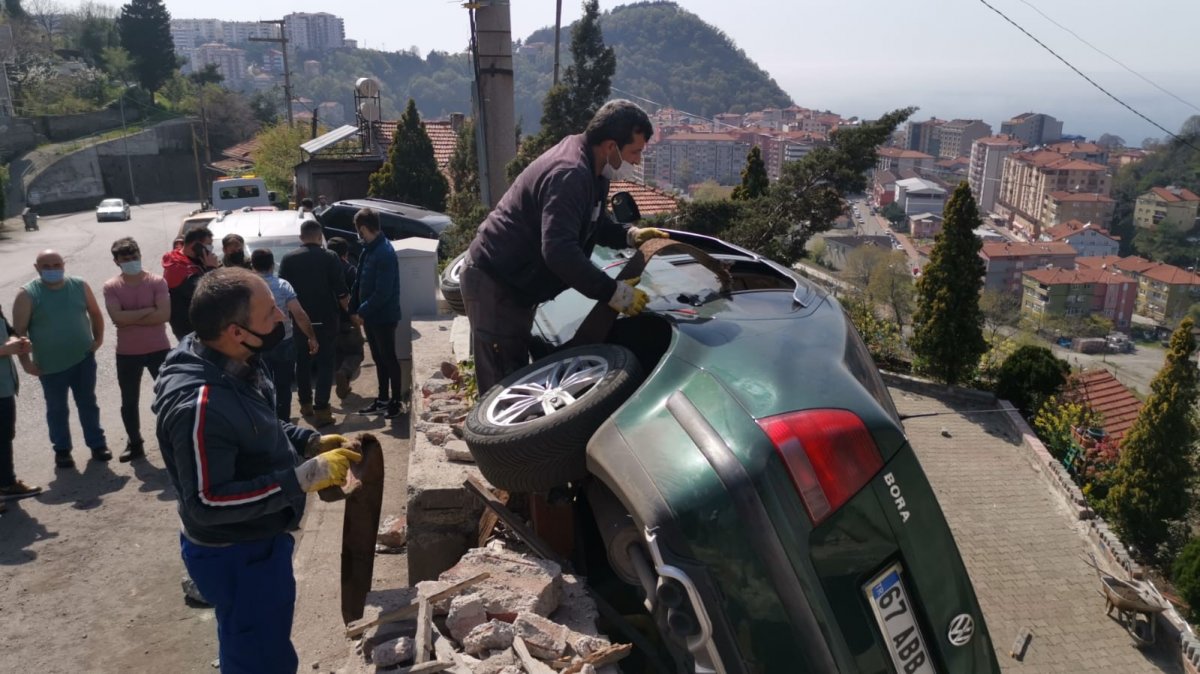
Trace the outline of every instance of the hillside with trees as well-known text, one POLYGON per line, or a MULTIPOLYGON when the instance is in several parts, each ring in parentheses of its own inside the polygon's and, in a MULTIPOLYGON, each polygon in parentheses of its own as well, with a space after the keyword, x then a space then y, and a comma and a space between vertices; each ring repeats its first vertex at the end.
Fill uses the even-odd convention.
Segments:
MULTIPOLYGON (((673 2, 644 2, 618 7, 599 16, 605 43, 613 48, 617 61, 613 96, 620 96, 623 91, 708 117, 719 112, 790 106, 789 96, 725 34, 673 2)), ((323 54, 298 53, 297 63, 313 57, 322 61, 322 75, 313 78, 296 71, 293 82, 298 96, 341 102, 351 111, 353 82, 360 76, 374 76, 382 83, 383 117, 397 120, 409 98, 416 100, 422 117, 435 118, 454 112, 470 112, 471 63, 468 54, 431 51, 424 58, 414 49, 398 52, 383 52, 367 49, 339 50, 323 54)), ((519 43, 514 55, 516 116, 525 134, 539 128, 544 99, 553 81, 553 27, 538 29, 519 43)), ((575 23, 561 27, 560 74, 571 64, 569 42, 575 23)), ((464 29, 464 47, 469 37, 464 29)))

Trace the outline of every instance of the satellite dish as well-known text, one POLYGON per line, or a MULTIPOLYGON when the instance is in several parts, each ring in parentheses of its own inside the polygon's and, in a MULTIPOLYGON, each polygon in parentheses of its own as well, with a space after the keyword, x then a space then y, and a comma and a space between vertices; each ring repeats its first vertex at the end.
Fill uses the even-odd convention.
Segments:
POLYGON ((362 77, 357 80, 355 84, 355 90, 360 96, 367 97, 374 97, 379 95, 380 89, 380 85, 375 79, 368 77, 362 77))
POLYGON ((368 99, 360 102, 358 108, 359 115, 364 121, 371 122, 376 122, 380 121, 381 117, 380 105, 378 99, 368 99))

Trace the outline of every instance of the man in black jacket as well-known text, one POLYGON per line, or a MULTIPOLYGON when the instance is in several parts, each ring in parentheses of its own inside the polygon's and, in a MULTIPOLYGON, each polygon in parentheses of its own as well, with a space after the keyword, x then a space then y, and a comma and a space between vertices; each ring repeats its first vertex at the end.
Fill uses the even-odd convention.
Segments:
POLYGON ((194 330, 168 356, 154 386, 157 440, 176 494, 182 527, 180 546, 185 566, 204 598, 215 606, 222 673, 296 673, 299 661, 290 640, 295 598, 295 580, 291 560, 294 542, 290 532, 298 528, 308 493, 345 482, 350 464, 361 459, 339 435, 321 435, 276 418, 274 384, 259 355, 284 339, 283 318, 264 279, 245 269, 223 268, 205 275, 197 285, 189 311, 194 330))
POLYGON ((310 355, 306 337, 297 336, 297 357, 296 385, 302 415, 312 417, 314 427, 321 428, 335 423, 330 406, 330 395, 333 384, 337 337, 340 311, 347 307, 349 293, 345 285, 345 275, 341 262, 336 254, 322 247, 324 239, 322 226, 314 219, 305 219, 299 228, 302 247, 286 254, 279 265, 279 277, 291 283, 302 306, 312 322, 313 330, 317 337, 318 349, 315 355, 310 355), (315 386, 313 376, 314 364, 316 369, 315 386))
POLYGON ((537 158, 519 176, 483 223, 471 244, 461 277, 461 288, 474 339, 477 385, 481 393, 528 362, 528 343, 536 306, 570 287, 627 315, 636 315, 646 306, 647 294, 636 287, 637 278, 619 283, 591 263, 590 256, 595 244, 616 248, 639 245, 647 239, 667 236, 659 229, 620 226, 604 213, 610 180, 626 178, 633 165, 641 163, 642 150, 654 132, 648 115, 636 105, 625 100, 613 100, 599 109, 583 134, 569 136, 537 158))

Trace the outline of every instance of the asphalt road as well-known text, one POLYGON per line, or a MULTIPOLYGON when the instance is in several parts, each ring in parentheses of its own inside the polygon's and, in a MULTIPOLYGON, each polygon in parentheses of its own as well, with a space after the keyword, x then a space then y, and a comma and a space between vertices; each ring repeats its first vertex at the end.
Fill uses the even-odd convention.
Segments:
MULTIPOLYGON (((187 608, 181 599, 177 520, 172 489, 152 440, 154 417, 148 412, 153 389, 147 376, 142 389, 142 434, 148 439, 149 461, 130 464, 90 462, 73 407, 71 422, 78 470, 55 472, 44 420, 44 402, 37 380, 22 374, 14 458, 19 478, 46 488, 41 497, 10 503, 8 513, 0 516, 0 672, 212 672, 216 636, 211 611, 187 608)), ((118 272, 109 252, 110 243, 121 236, 133 236, 140 244, 146 269, 161 273, 160 255, 168 250, 182 216, 193 207, 189 204, 168 203, 134 207, 132 221, 97 223, 92 212, 43 218, 40 231, 26 233, 15 218, 0 234, 0 299, 9 317, 18 286, 34 277, 33 262, 40 249, 53 248, 65 256, 67 273, 85 278, 99 297, 103 282, 118 272)), ((115 376, 114 331, 109 323, 98 357, 101 419, 114 455, 122 451, 126 438, 119 417, 119 393, 115 376)))

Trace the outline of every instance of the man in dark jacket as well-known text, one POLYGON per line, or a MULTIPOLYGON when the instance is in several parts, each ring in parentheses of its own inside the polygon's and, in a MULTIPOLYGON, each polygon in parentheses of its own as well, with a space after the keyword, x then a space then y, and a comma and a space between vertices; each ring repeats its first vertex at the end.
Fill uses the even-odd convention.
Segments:
POLYGON ((300 240, 303 246, 286 254, 280 262, 278 276, 291 284, 302 306, 311 320, 318 346, 315 356, 311 355, 307 343, 307 338, 297 337, 296 382, 301 414, 312 418, 314 427, 320 428, 336 423, 329 402, 334 377, 335 343, 338 334, 339 313, 349 300, 343 268, 336 254, 322 247, 324 239, 322 226, 314 219, 305 219, 300 226, 300 240), (316 369, 315 386, 313 376, 314 364, 316 369))
POLYGON ((174 249, 163 256, 162 265, 164 270, 163 277, 167 282, 170 300, 170 327, 177 341, 181 341, 193 329, 189 318, 189 307, 197 283, 202 275, 219 266, 219 262, 213 252, 213 234, 206 226, 189 230, 185 236, 182 247, 174 249))
MULTIPOLYGON (((344 399, 351 393, 351 383, 358 377, 363 359, 365 340, 360 327, 351 322, 349 311, 344 309, 339 316, 339 332, 335 345, 335 391, 338 397, 344 399)), ((353 289, 357 278, 357 266, 349 260, 349 243, 341 237, 331 237, 327 243, 329 250, 337 254, 341 263, 346 287, 353 289)))
POLYGON ((359 256, 357 281, 352 294, 351 319, 355 325, 364 328, 369 349, 376 366, 378 386, 377 398, 371 405, 358 412, 363 415, 383 414, 388 419, 398 418, 407 408, 411 394, 411 361, 403 366, 397 356, 396 340, 409 335, 396 335, 401 316, 398 261, 389 241, 380 230, 379 214, 369 208, 363 208, 354 215, 354 225, 364 244, 359 256))
POLYGON ((583 134, 569 136, 534 160, 519 176, 481 225, 471 245, 461 276, 462 294, 473 334, 477 384, 481 393, 528 362, 528 343, 536 306, 571 287, 590 299, 606 302, 615 310, 634 316, 644 308, 648 296, 635 286, 637 279, 619 283, 591 263, 590 256, 595 244, 616 248, 639 245, 647 239, 667 236, 655 228, 621 227, 604 213, 610 181, 623 178, 637 163, 654 130, 646 113, 630 101, 614 100, 600 108, 583 134))
POLYGON ((295 598, 295 582, 291 559, 294 543, 290 531, 297 529, 305 507, 306 493, 344 482, 350 463, 361 460, 340 435, 324 436, 277 419, 273 381, 258 354, 276 345, 284 335, 283 318, 265 281, 248 270, 227 267, 205 275, 198 283, 189 313, 194 329, 168 356, 155 384, 154 412, 157 417, 157 439, 177 497, 182 529, 180 544, 185 566, 204 598, 216 607, 221 672, 296 672, 298 663, 290 638, 295 598))

